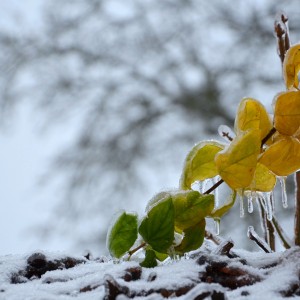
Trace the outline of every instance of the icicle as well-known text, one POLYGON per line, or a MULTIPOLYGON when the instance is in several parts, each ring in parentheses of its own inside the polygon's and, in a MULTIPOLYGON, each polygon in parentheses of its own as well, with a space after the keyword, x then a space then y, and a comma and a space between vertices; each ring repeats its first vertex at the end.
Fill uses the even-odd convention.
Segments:
POLYGON ((198 191, 201 193, 203 193, 203 187, 204 181, 199 181, 198 184, 198 191))
POLYGON ((220 218, 216 218, 214 219, 215 231, 216 235, 219 235, 220 233, 220 218))
POLYGON ((254 195, 252 191, 251 192, 251 193, 247 195, 248 208, 248 212, 251 213, 253 212, 253 202, 254 198, 253 200, 254 196, 253 198, 254 195))
MULTIPOLYGON (((219 192, 217 187, 214 191, 214 201, 215 207, 219 207, 219 192)), ((220 176, 215 176, 217 177, 214 177, 213 181, 213 185, 221 179, 220 176)))
POLYGON ((282 197, 282 204, 284 208, 287 208, 288 206, 287 198, 286 187, 286 177, 280 177, 279 179, 281 187, 282 197))
POLYGON ((243 200, 244 202, 243 198, 243 194, 241 195, 239 195, 240 207, 240 216, 241 218, 244 217, 244 205, 243 200))
POLYGON ((265 209, 267 217, 268 220, 271 221, 273 216, 272 210, 273 212, 271 200, 272 196, 272 193, 264 193, 263 195, 265 202, 265 209))

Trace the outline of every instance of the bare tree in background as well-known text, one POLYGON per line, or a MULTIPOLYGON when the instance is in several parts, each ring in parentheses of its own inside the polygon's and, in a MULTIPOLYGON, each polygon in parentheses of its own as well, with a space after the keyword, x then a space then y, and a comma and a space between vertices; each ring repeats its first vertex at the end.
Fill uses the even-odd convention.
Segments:
MULTIPOLYGON (((66 0, 62 1, 48 1, 45 11, 44 25, 38 34, 15 36, 9 32, 0 30, 0 93, 1 120, 6 120, 13 109, 21 101, 26 101, 40 110, 47 119, 47 126, 61 126, 62 130, 72 120, 79 125, 76 140, 55 158, 52 175, 62 174, 62 181, 65 185, 59 209, 61 219, 68 222, 73 229, 83 223, 93 224, 87 232, 78 238, 78 242, 86 241, 83 248, 104 245, 106 225, 94 226, 97 222, 105 225, 117 207, 133 207, 133 202, 141 202, 143 207, 147 199, 143 199, 143 192, 147 187, 150 178, 161 182, 164 188, 169 165, 174 165, 179 171, 187 149, 205 135, 215 133, 219 124, 232 125, 236 105, 242 97, 252 95, 259 90, 279 91, 282 86, 272 30, 274 16, 278 8, 268 1, 258 9, 253 1, 244 1, 233 5, 218 1, 134 1, 109 0, 97 1, 66 0)), ((286 10, 292 19, 296 20, 295 1, 290 1, 286 10)), ((291 31, 298 30, 299 24, 290 24, 291 31)))

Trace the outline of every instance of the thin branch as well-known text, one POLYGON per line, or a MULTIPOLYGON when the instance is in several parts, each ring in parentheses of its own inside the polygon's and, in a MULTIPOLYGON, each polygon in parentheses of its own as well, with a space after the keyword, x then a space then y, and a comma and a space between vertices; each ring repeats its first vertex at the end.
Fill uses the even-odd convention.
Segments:
POLYGON ((287 249, 291 248, 291 246, 289 242, 288 243, 288 239, 282 228, 279 224, 277 220, 274 215, 271 221, 271 222, 275 229, 284 247, 287 249))
POLYGON ((272 222, 267 219, 266 220, 267 229, 268 245, 269 245, 271 250, 274 252, 275 252, 275 241, 274 226, 272 222))
POLYGON ((225 181, 222 179, 221 179, 217 182, 210 188, 205 192, 203 193, 205 194, 209 194, 213 191, 225 181))
POLYGON ((214 242, 216 245, 220 245, 222 242, 222 240, 211 232, 207 230, 205 232, 205 238, 210 240, 214 242))
POLYGON ((263 147, 264 144, 276 133, 276 129, 273 127, 266 136, 262 139, 261 143, 261 147, 263 147))
POLYGON ((255 231, 252 225, 248 227, 248 232, 247 232, 249 239, 253 240, 261 249, 267 253, 271 253, 272 251, 272 250, 266 242, 261 238, 258 235, 255 231))
POLYGON ((295 211, 294 230, 294 237, 295 245, 300 246, 300 173, 298 170, 295 175, 295 211))
POLYGON ((136 252, 142 248, 146 246, 146 243, 144 242, 135 248, 129 251, 128 252, 130 258, 135 252, 136 252))

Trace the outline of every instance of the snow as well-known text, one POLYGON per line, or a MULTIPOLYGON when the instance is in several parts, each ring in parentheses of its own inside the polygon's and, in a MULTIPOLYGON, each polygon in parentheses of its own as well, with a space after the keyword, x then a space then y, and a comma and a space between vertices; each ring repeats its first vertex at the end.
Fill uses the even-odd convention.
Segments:
MULTIPOLYGON (((47 261, 54 261, 70 257, 81 262, 73 267, 48 271, 39 278, 35 277, 16 284, 10 283, 13 275, 26 268, 28 259, 33 253, 18 255, 14 254, 0 257, 0 300, 14 300, 25 299, 29 300, 54 299, 68 300, 73 299, 87 300, 105 299, 106 291, 105 281, 110 280, 115 282, 123 288, 128 290, 135 299, 165 299, 162 295, 157 293, 162 289, 175 290, 179 288, 189 287, 185 293, 174 298, 182 300, 193 299, 203 293, 224 293, 228 299, 275 299, 284 299, 280 291, 288 290, 294 284, 299 284, 300 254, 300 249, 296 247, 281 253, 248 252, 244 250, 231 250, 231 254, 238 257, 229 259, 226 255, 217 255, 213 253, 208 254, 203 246, 201 252, 197 252, 177 260, 168 260, 154 268, 148 269, 139 267, 138 261, 116 261, 109 258, 94 259, 90 260, 82 256, 71 256, 65 253, 53 252, 42 252, 46 257, 47 261), (243 270, 247 273, 262 279, 252 285, 233 289, 221 285, 215 282, 199 282, 199 277, 205 271, 210 259, 215 263, 228 263, 227 267, 243 270), (129 268, 140 268, 141 272, 140 279, 127 281, 124 276, 129 268), (203 263, 196 263, 201 255, 208 255, 209 260, 203 263), (152 290, 158 292, 148 294, 152 290)), ((128 299, 126 295, 120 295, 113 299, 123 300, 128 299)))

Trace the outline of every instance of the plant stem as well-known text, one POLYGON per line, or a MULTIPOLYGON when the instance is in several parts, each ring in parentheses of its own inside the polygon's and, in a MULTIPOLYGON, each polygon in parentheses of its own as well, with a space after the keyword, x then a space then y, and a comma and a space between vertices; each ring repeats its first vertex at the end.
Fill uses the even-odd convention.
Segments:
POLYGON ((286 236, 282 228, 279 224, 276 218, 275 217, 274 215, 271 222, 275 229, 278 235, 282 242, 283 246, 287 249, 291 248, 291 246, 287 240, 286 236))
POLYGON ((220 185, 225 181, 222 179, 221 179, 217 182, 210 188, 205 192, 203 193, 205 194, 209 194, 213 191, 220 185))
POLYGON ((130 258, 136 251, 137 251, 142 248, 146 246, 146 242, 141 243, 138 247, 137 247, 129 251, 128 252, 130 258))
POLYGON ((296 246, 300 246, 300 171, 299 171, 295 173, 295 212, 294 231, 294 238, 295 244, 296 246))
POLYGON ((275 238, 274 229, 272 221, 269 221, 267 218, 266 222, 267 228, 268 241, 268 245, 269 245, 271 250, 274 252, 275 252, 275 238))
POLYGON ((205 238, 208 239, 212 240, 216 245, 220 245, 222 242, 222 240, 211 232, 207 230, 205 232, 205 238))
POLYGON ((253 227, 254 226, 249 226, 248 231, 248 235, 249 239, 253 240, 261 249, 267 253, 273 252, 272 251, 272 250, 266 242, 258 236, 253 227))
POLYGON ((276 133, 276 129, 273 127, 266 136, 262 139, 261 143, 261 147, 263 147, 264 144, 276 133))

